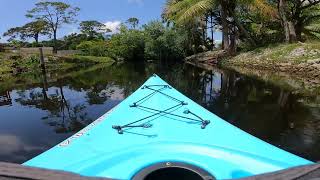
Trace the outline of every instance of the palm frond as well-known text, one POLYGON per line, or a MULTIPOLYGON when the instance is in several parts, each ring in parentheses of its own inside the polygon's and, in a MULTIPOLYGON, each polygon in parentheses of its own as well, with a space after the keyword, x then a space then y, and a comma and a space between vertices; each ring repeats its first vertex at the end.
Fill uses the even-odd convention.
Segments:
POLYGON ((212 10, 215 4, 215 0, 168 0, 163 14, 166 19, 173 20, 180 24, 185 24, 189 22, 199 18, 206 14, 207 12, 212 10))

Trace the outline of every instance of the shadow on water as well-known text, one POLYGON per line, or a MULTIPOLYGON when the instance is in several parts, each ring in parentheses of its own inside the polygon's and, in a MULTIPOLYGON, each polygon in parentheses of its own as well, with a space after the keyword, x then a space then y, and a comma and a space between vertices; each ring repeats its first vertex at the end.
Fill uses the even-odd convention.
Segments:
POLYGON ((304 94, 281 87, 227 70, 216 69, 208 71, 187 64, 159 65, 151 63, 146 64, 142 63, 136 64, 125 63, 106 67, 101 65, 77 68, 68 72, 45 72, 45 74, 30 74, 13 77, 10 81, 0 82, 0 132, 0 146, 5 148, 0 148, 0 161, 21 163, 45 151, 81 129, 102 115, 120 102, 134 91, 150 76, 155 73, 160 76, 183 93, 212 112, 238 127, 270 143, 311 160, 320 160, 320 107, 320 94, 304 94))

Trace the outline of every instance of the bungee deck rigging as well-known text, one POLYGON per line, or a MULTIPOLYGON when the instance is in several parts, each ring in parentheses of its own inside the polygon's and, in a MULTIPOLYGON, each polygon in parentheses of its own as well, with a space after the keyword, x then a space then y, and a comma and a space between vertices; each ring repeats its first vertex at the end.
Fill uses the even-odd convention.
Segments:
POLYGON ((87 176, 104 177, 115 179, 142 179, 157 170, 178 168, 194 172, 202 177, 213 177, 217 179, 226 179, 241 178, 281 170, 300 165, 312 164, 312 162, 280 149, 252 136, 218 117, 179 92, 169 85, 158 76, 153 75, 136 91, 114 108, 79 132, 46 152, 24 163, 24 165, 50 169, 68 171, 87 176))
POLYGON ((186 119, 192 121, 201 123, 201 128, 205 130, 206 126, 210 124, 210 120, 205 120, 195 113, 194 113, 188 109, 184 109, 184 114, 190 114, 197 118, 197 119, 172 113, 171 110, 173 110, 180 107, 189 105, 188 104, 188 103, 173 97, 161 91, 167 88, 171 89, 172 88, 168 85, 145 85, 140 89, 145 90, 143 89, 148 89, 152 91, 151 93, 140 99, 128 106, 131 108, 136 108, 144 110, 149 110, 154 112, 154 114, 141 118, 133 122, 123 125, 113 125, 112 128, 118 131, 119 134, 123 134, 125 128, 135 128, 139 127, 144 128, 150 128, 153 126, 149 123, 144 123, 136 125, 133 125, 138 123, 149 119, 156 116, 168 115, 186 119), (158 93, 178 103, 164 110, 161 110, 150 107, 143 106, 142 104, 153 96, 158 93), (160 87, 159 89, 155 89, 151 87, 160 87))

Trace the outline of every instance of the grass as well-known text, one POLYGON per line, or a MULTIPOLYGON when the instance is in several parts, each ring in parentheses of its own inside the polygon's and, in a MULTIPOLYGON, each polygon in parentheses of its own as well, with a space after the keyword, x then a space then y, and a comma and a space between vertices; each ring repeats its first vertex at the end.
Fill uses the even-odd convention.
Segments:
POLYGON ((286 63, 288 62, 297 64, 305 62, 309 60, 318 59, 320 56, 320 41, 311 41, 309 42, 301 43, 301 42, 290 44, 276 44, 265 47, 258 48, 252 51, 248 52, 240 53, 236 56, 228 60, 227 63, 232 62, 236 64, 239 63, 241 64, 253 62, 268 63, 286 63))
POLYGON ((92 62, 93 63, 112 63, 115 61, 111 58, 109 57, 105 57, 89 56, 77 55, 73 55, 68 57, 71 61, 81 62, 88 63, 92 62))
MULTIPOLYGON (((19 54, 9 53, 4 53, 0 52, 0 80, 11 76, 20 70, 24 73, 32 72, 41 71, 39 61, 39 56, 37 55, 20 56, 19 54)), ((46 69, 50 71, 61 70, 67 70, 76 67, 93 66, 99 64, 113 64, 114 60, 108 57, 83 56, 79 55, 73 55, 71 56, 61 57, 51 56, 47 56, 46 65, 46 69)))

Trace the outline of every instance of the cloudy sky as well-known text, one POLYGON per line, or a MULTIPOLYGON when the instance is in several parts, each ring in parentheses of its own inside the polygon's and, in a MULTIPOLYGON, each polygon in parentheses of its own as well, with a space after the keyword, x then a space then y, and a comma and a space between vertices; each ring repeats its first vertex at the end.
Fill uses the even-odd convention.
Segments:
MULTIPOLYGON (((71 4, 80 8, 81 10, 77 19, 80 21, 85 20, 97 20, 101 22, 106 24, 110 29, 114 30, 121 22, 125 22, 128 18, 133 17, 137 17, 141 23, 145 23, 151 20, 155 20, 160 18, 161 12, 165 2, 165 0, 60 0, 62 1, 71 4)), ((30 20, 25 17, 26 11, 33 8, 35 3, 40 0, 1 0, 0 11, 0 36, 8 29, 12 27, 20 26, 28 22, 30 20)), ((63 35, 78 31, 77 25, 65 25, 59 32, 59 37, 62 37, 63 35)), ((4 41, 6 39, 2 37, 0 41, 4 41)))

